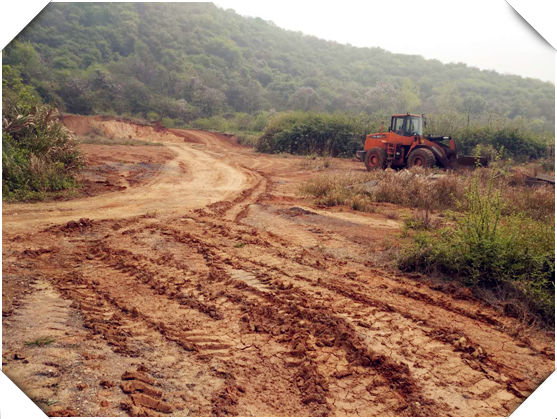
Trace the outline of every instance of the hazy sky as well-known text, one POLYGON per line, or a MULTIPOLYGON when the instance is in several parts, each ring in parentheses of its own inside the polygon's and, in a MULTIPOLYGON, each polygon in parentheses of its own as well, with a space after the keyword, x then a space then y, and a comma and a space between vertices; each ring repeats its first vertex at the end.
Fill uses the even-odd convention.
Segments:
POLYGON ((555 82, 555 50, 522 20, 504 0, 494 0, 440 1, 436 0, 360 1, 282 1, 215 0, 215 4, 225 9, 232 8, 240 15, 257 17, 274 22, 277 26, 325 39, 360 47, 380 47, 390 52, 420 55, 446 62, 463 62, 471 66, 555 82))

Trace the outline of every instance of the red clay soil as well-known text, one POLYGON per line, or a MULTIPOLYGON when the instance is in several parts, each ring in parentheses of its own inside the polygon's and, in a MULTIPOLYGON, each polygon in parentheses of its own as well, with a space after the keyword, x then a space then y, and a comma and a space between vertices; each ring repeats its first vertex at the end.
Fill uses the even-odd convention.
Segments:
POLYGON ((103 118, 99 116, 93 116, 87 117, 76 115, 65 114, 62 118, 65 125, 73 132, 78 135, 85 135, 90 132, 91 128, 94 124, 102 122, 103 118))
POLYGON ((154 178, 164 166, 166 162, 176 157, 176 154, 166 147, 113 145, 109 146, 90 144, 82 144, 81 148, 86 158, 86 166, 77 178, 81 188, 77 189, 80 196, 94 196, 105 193, 119 191, 132 187, 138 187, 154 178))
MULTIPOLYGON (((315 175, 317 170, 305 168, 303 159, 259 155, 206 132, 189 132, 202 143, 167 144, 174 157, 159 162, 162 166, 148 181, 122 191, 71 202, 3 205, 3 286, 12 303, 3 312, 3 371, 51 416, 329 416, 508 416, 554 369, 554 334, 529 330, 513 318, 482 304, 466 291, 437 285, 423 277, 410 277, 387 272, 374 265, 386 237, 395 242, 403 224, 386 216, 318 208, 296 194, 301 180, 315 175)), ((99 145, 94 157, 99 165, 134 156, 127 151, 99 145)), ((338 160, 330 171, 363 170, 363 164, 338 160)))
MULTIPOLYGON (((108 117, 96 116, 85 116, 66 114, 63 117, 64 123, 67 127, 78 135, 87 135, 94 129, 102 131, 107 135, 122 138, 148 140, 165 142, 179 142, 179 138, 188 143, 206 144, 197 134, 203 135, 206 131, 196 130, 170 129, 163 126, 160 121, 152 124, 142 124, 121 118, 116 119, 108 117)), ((232 146, 238 146, 237 137, 233 135, 211 132, 212 136, 232 146)))
POLYGON ((102 133, 104 136, 125 139, 177 143, 183 143, 182 137, 178 136, 171 132, 160 124, 154 124, 146 125, 128 121, 124 119, 115 119, 98 116, 63 115, 63 123, 72 131, 79 135, 87 135, 91 133, 102 133))

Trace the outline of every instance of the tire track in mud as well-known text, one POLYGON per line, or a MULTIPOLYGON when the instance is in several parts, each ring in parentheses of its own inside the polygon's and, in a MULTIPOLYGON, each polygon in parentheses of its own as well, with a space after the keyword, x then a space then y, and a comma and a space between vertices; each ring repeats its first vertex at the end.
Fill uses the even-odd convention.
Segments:
MULTIPOLYGON (((243 258, 238 255, 234 255, 239 261, 254 264, 267 269, 273 270, 289 278, 295 278, 312 282, 297 273, 305 273, 309 269, 318 276, 320 286, 326 286, 331 290, 358 300, 364 299, 367 303, 391 311, 395 310, 383 301, 387 299, 385 294, 382 299, 371 299, 358 292, 362 290, 362 283, 372 284, 363 277, 358 278, 357 284, 351 274, 355 274, 354 269, 362 269, 369 270, 362 266, 356 268, 352 267, 335 272, 327 271, 327 262, 320 262, 318 258, 314 262, 304 259, 305 249, 296 257, 296 250, 290 252, 282 246, 278 247, 274 246, 266 240, 235 235, 237 239, 251 245, 263 247, 266 255, 282 259, 288 263, 292 262, 300 266, 290 266, 290 273, 279 267, 260 262, 255 259, 243 258), (346 277, 353 281, 337 281, 341 277, 346 277)), ((429 305, 436 306, 459 315, 493 326, 502 326, 498 320, 481 312, 479 307, 475 313, 454 305, 450 302, 442 298, 433 298, 426 294, 400 287, 394 286, 390 288, 382 283, 378 289, 378 293, 382 290, 408 298, 424 302, 429 305)), ((214 232, 227 238, 234 236, 226 233, 226 226, 203 220, 208 225, 212 228, 205 230, 208 234, 214 232)), ((159 225, 158 228, 170 229, 168 226, 159 225)), ((254 236, 253 232, 245 232, 241 233, 254 236)), ((276 265, 284 265, 279 260, 276 265)), ((213 250, 219 247, 212 245, 213 250)), ((340 267, 344 266, 340 262, 340 267)))
MULTIPOLYGON (((467 344, 468 345, 463 345, 463 347, 458 349, 466 350, 469 353, 476 352, 474 346, 467 344)), ((357 312, 357 309, 353 307, 354 308, 349 308, 345 310, 350 313, 357 312)), ((361 314, 356 316, 361 317, 368 317, 372 316, 373 312, 368 314, 367 313, 362 315, 361 314)), ((263 279, 263 285, 267 287, 268 289, 268 285, 266 285, 269 281, 268 277, 263 279)), ((385 310, 384 305, 379 305, 375 302, 373 303, 376 303, 371 305, 375 307, 379 306, 379 307, 383 306, 383 310, 385 310)), ((265 277, 266 275, 257 275, 258 273, 259 272, 254 272, 255 276, 256 275, 261 279, 262 276, 265 277)), ((243 261, 244 265, 243 266, 244 272, 246 269, 250 271, 252 270, 246 268, 245 261, 243 261)), ((458 335, 455 336, 458 338, 463 338, 462 334, 458 335)), ((392 308, 387 308, 386 311, 393 311, 392 308)), ((361 301, 362 297, 358 297, 357 299, 361 301)), ((252 276, 253 279, 257 280, 253 274, 252 276)), ((443 343, 447 341, 446 337, 443 341, 443 343)), ((438 335, 432 334, 434 338, 438 335)), ((276 300, 272 302, 276 305, 276 300)), ((357 323, 362 324, 362 320, 357 323)), ((194 239, 198 243, 200 242, 196 239, 194 239)), ((183 238, 181 238, 180 241, 183 241, 183 238)), ((461 383, 456 384, 461 386, 461 383)), ((449 346, 451 349, 452 351, 452 346, 449 346)), ((239 272, 241 271, 237 271, 235 272, 239 272)), ((408 317, 410 316, 406 316, 404 317, 408 317)), ((479 350, 481 351, 481 347, 479 350)), ((478 354, 475 355, 479 356, 478 354)), ((213 258, 213 256, 210 257, 213 258)), ((384 325, 387 326, 389 325, 384 325)))
MULTIPOLYGON (((320 286, 323 287, 328 288, 361 303, 362 301, 375 308, 379 308, 385 312, 394 312, 395 310, 387 304, 366 298, 353 292, 348 292, 341 288, 334 286, 327 286, 323 281, 320 286)), ((177 240, 182 243, 185 241, 189 241, 201 246, 203 242, 199 237, 196 238, 188 234, 185 236, 178 236, 177 240)), ((206 255, 207 262, 215 260, 215 253, 209 249, 206 245, 205 247, 206 255)), ((346 307, 344 311, 348 313, 358 313, 358 307, 346 307)), ((171 231, 167 228, 164 230, 160 230, 166 235, 176 235, 177 231, 171 231)), ((357 314, 357 316, 368 318, 373 317, 373 312, 369 313, 357 314)), ((261 267, 253 267, 254 271, 251 272, 260 277, 262 276, 260 271, 257 271, 257 268, 261 269, 261 267)), ((311 283, 312 281, 295 274, 294 279, 307 281, 311 283)), ((242 270, 250 270, 245 265, 250 261, 246 260, 242 260, 242 270)), ((473 346, 466 345, 466 347, 461 349, 467 349, 469 353, 475 351, 473 346)), ((151 229, 151 230, 155 228, 161 228, 162 226, 158 224, 153 224, 147 227, 151 229)), ((412 318, 409 314, 403 313, 402 317, 408 317, 412 318)), ((429 335, 435 338, 438 334, 432 333, 429 335)), ((457 334, 457 338, 463 338, 462 334, 457 334)), ((278 304, 276 300, 271 300, 274 305, 278 304)), ((443 337, 447 334, 441 334, 441 337, 446 341, 447 339, 443 337)), ((389 327, 389 323, 382 325, 385 327, 389 327)), ((338 298, 338 294, 332 298, 338 298)), ((292 274, 287 277, 292 278, 292 274)), ((315 295, 310 298, 315 299, 315 295)), ((307 301, 307 295, 304 299, 307 301)), ((406 358, 409 355, 404 354, 406 358)), ((222 232, 226 230, 218 230, 222 232)), ((235 264, 228 261, 228 263, 235 264)), ((361 321, 357 323, 362 323, 361 321)))
MULTIPOLYGON (((506 415, 537 386, 528 352, 535 353, 543 367, 551 360, 551 352, 518 343, 506 329, 506 320, 481 308, 474 300, 452 300, 417 283, 388 276, 354 259, 319 254, 281 236, 242 223, 255 205, 264 205, 274 186, 269 174, 233 163, 229 164, 242 173, 244 189, 206 207, 172 217, 138 216, 120 220, 88 221, 49 228, 34 235, 33 241, 48 243, 55 235, 58 248, 22 249, 18 257, 33 260, 34 268, 55 278, 52 282, 82 314, 91 339, 105 343, 114 352, 135 362, 120 377, 119 407, 132 416, 146 415, 339 416, 443 416, 506 415)), ((223 144, 198 132, 194 136, 209 146, 223 144)))
MULTIPOLYGON (((201 247, 201 252, 203 253, 205 268, 210 267, 207 276, 208 280, 220 282, 224 280, 228 281, 226 285, 234 285, 234 289, 243 289, 241 293, 235 292, 236 293, 227 292, 226 296, 236 304, 241 303, 243 312, 247 310, 251 317, 256 318, 262 315, 260 311, 261 305, 261 301, 251 301, 253 295, 263 297, 262 300, 268 302, 264 313, 274 313, 270 320, 277 325, 282 321, 277 320, 277 307, 285 307, 287 313, 292 311, 292 301, 275 299, 269 294, 261 294, 247 287, 242 281, 230 282, 230 276, 225 274, 223 270, 214 268, 215 256, 206 248, 201 247)), ((309 404, 326 404, 323 393, 327 387, 326 383, 321 375, 316 373, 309 362, 309 365, 302 365, 302 372, 298 375, 297 380, 303 391, 303 395, 302 402, 309 404), (315 390, 320 388, 321 394, 315 390)), ((285 359, 288 366, 299 366, 303 363, 295 360, 301 356, 296 351, 300 351, 296 347, 300 345, 300 342, 295 343, 294 351, 290 350, 289 357, 285 359)), ((98 332, 104 332, 106 336, 109 336, 109 342, 117 348, 122 348, 122 334, 108 334, 105 328, 101 328, 98 332)), ((123 303, 116 304, 122 312, 141 317, 145 320, 144 314, 138 314, 138 310, 123 303)), ((117 261, 110 265, 115 269, 127 273, 134 268, 133 264, 125 264, 121 261, 117 261)), ((136 255, 132 255, 123 250, 117 250, 113 252, 105 250, 106 254, 113 254, 125 257, 127 259, 142 259, 136 255)), ((137 271, 137 276, 143 281, 151 282, 153 279, 153 274, 143 269, 137 271)), ((152 328, 164 331, 165 335, 169 327, 158 322, 158 319, 150 319, 148 322, 152 328)), ((160 296, 164 289, 159 282, 149 284, 160 296)), ((387 370, 396 370, 401 368, 382 360, 381 365, 385 364, 388 366, 387 370)), ((401 382, 408 388, 407 379, 402 376, 394 379, 401 382)), ((289 323, 298 324, 299 314, 295 308, 294 314, 296 318, 289 323)), ((161 264, 168 263, 168 257, 163 258, 153 261, 161 264)), ((89 249, 89 255, 97 256, 100 252, 95 249, 89 249)), ((289 335, 295 335, 304 331, 304 329, 299 330, 295 328, 289 335)), ((322 414, 330 409, 317 409, 318 414, 322 414)), ((198 282, 196 286, 198 288, 203 285, 202 282, 198 282)), ((220 313, 209 317, 214 317, 221 318, 220 313)), ((169 307, 169 303, 165 301, 164 306, 169 307)), ((99 268, 97 267, 94 272, 99 273, 99 268)), ((112 305, 117 303, 112 298, 112 305)), ((238 315, 242 315, 242 311, 238 311, 238 315)), ((110 288, 114 288, 114 283, 112 283, 110 288)), ((202 310, 211 312, 215 310, 202 310)), ((113 280, 115 276, 110 275, 113 280)), ((105 319, 103 326, 107 323, 105 319)), ((234 334, 239 334, 235 330, 234 334)), ((81 300, 85 299, 82 295, 81 300)), ((192 349, 190 346, 186 349, 192 349)), ((78 283, 84 282, 79 280, 78 283)), ((178 297, 182 298, 182 294, 178 297)), ((196 308, 200 308, 198 304, 196 308)), ((261 329, 257 332, 261 333, 261 329)), ((291 341, 288 345, 292 345, 291 341)))
MULTIPOLYGON (((275 237, 252 228, 206 215, 197 217, 192 214, 185 218, 163 221, 140 217, 124 222, 93 222, 74 230, 63 225, 59 232, 67 239, 82 243, 70 255, 63 252, 23 252, 22 256, 38 259, 42 254, 58 258, 60 266, 73 266, 71 261, 87 259, 87 263, 78 272, 71 270, 58 281, 59 288, 78 303, 92 332, 103 337, 115 352, 142 359, 160 355, 153 355, 161 345, 177 345, 201 372, 218 380, 205 400, 213 414, 242 414, 259 411, 274 397, 278 386, 288 396, 270 414, 279 412, 294 415, 306 408, 307 414, 434 415, 451 410, 463 415, 479 411, 500 414, 506 411, 505 404, 523 397, 523 393, 500 374, 502 370, 513 379, 512 371, 495 360, 461 330, 440 327, 428 313, 420 313, 423 304, 435 313, 444 309, 422 293, 405 298, 422 304, 418 309, 410 309, 395 299, 406 288, 372 284, 360 275, 358 283, 349 272, 355 265, 331 260, 317 266, 308 254, 300 255, 300 248, 293 245, 279 247, 268 242, 275 237), (244 255, 233 243, 246 242, 253 250, 244 255), (257 390, 267 384, 270 370, 277 381, 266 391, 257 390), (253 367, 261 378, 252 379, 253 367)), ((128 402, 122 406, 130 412, 150 407, 128 402)), ((56 235, 56 228, 44 232, 56 235)))
MULTIPOLYGON (((212 398, 215 398, 225 384, 207 365, 194 359, 180 360, 184 353, 179 351, 178 347, 190 352, 193 348, 186 342, 168 334, 163 323, 142 313, 141 308, 118 298, 101 286, 97 279, 91 280, 82 274, 78 275, 71 274, 58 279, 56 283, 65 296, 72 299, 85 318, 85 327, 91 329, 91 335, 100 335, 115 353, 146 361, 153 366, 153 360, 173 356, 179 359, 171 365, 197 371, 197 375, 172 373, 176 368, 167 368, 165 373, 158 372, 158 383, 163 385, 162 389, 170 390, 170 394, 161 399, 163 391, 134 381, 129 383, 125 382, 121 384, 122 392, 131 396, 122 399, 120 407, 132 416, 160 416, 160 413, 171 414, 184 410, 184 402, 191 398, 202 403, 192 403, 193 407, 189 411, 205 415, 212 414, 212 398), (183 386, 184 375, 189 383, 183 386), (173 385, 168 385, 168 381, 173 381, 173 385), (172 347, 175 342, 178 346, 172 347)), ((122 380, 135 379, 151 385, 155 383, 139 377, 148 370, 143 361, 138 373, 124 373, 122 380)))
MULTIPOLYGON (((464 364, 469 366, 473 370, 478 370, 482 371, 483 369, 479 364, 477 360, 486 358, 486 354, 478 344, 471 344, 470 339, 465 337, 465 334, 460 331, 443 330, 441 333, 434 333, 428 332, 426 336, 434 338, 444 343, 449 343, 449 347, 456 350, 464 355, 464 364), (461 343, 464 337, 466 343, 461 343), (453 340, 448 339, 452 335, 453 340)), ((376 300, 366 300, 373 307, 380 307, 385 311, 395 311, 392 307, 376 300)), ((503 392, 501 387, 496 388, 501 391, 498 395, 499 398, 509 397, 508 392, 503 392)), ((507 389, 517 396, 524 397, 521 392, 513 391, 512 385, 509 385, 507 389)), ((354 297, 357 301, 362 301, 362 296, 354 295, 354 293, 349 293, 349 296, 354 297)), ((412 319, 412 315, 403 312, 401 316, 412 319)), ((414 322, 425 324, 425 320, 414 320, 414 322)), ((497 377, 498 373, 486 375, 489 377, 497 377)), ((245 270, 246 260, 243 260, 245 270)), ((341 293, 346 294, 346 292, 341 289, 341 293)), ((354 311, 354 308, 347 311, 350 312, 354 311)), ((457 387, 463 383, 456 383, 457 387)), ((496 362, 491 362, 492 365, 496 365, 496 362)), ((288 275, 289 279, 293 276, 288 275)), ((302 277, 296 277, 298 280, 302 277)), ((502 384, 500 379, 498 383, 502 384)), ((385 327, 389 326, 386 323, 385 327)), ((498 378, 493 379, 498 381, 498 378)))
POLYGON ((154 386, 158 383, 148 373, 145 367, 140 366, 136 371, 126 371, 121 378, 122 380, 120 386, 123 392, 131 395, 128 399, 121 402, 120 407, 128 412, 131 417, 147 417, 160 416, 157 412, 169 414, 173 412, 174 406, 161 400, 163 396, 163 392, 154 386))
MULTIPOLYGON (((284 307, 288 308, 292 303, 291 301, 280 301, 275 298, 270 298, 270 295, 262 295, 248 287, 241 281, 231 281, 229 276, 225 274, 223 270, 212 268, 209 273, 208 279, 217 282, 225 281, 227 286, 231 286, 236 289, 243 289, 244 293, 232 292, 229 291, 224 294, 231 301, 242 304, 242 311, 250 313, 248 318, 245 313, 240 319, 240 321, 252 323, 250 329, 262 334, 264 330, 253 325, 253 320, 249 320, 250 316, 252 319, 266 315, 268 323, 270 314, 275 314, 271 321, 277 326, 279 323, 276 317, 276 307, 284 307), (245 292, 261 296, 269 303, 265 307, 261 313, 261 301, 254 302, 250 300, 251 295, 245 296, 245 292)), ((298 375, 298 383, 301 376, 305 386, 301 388, 304 392, 302 402, 307 403, 315 402, 319 404, 326 404, 323 387, 327 388, 323 377, 316 373, 314 368, 310 365, 305 365, 297 359, 300 358, 299 349, 295 349, 295 351, 290 351, 291 357, 287 361, 287 365, 293 366, 302 365, 302 372, 298 375), (321 389, 321 394, 314 389, 321 389)), ((401 369, 398 365, 389 365, 383 360, 382 365, 385 364, 385 371, 389 371, 389 375, 397 375, 392 372, 393 368, 401 369)), ((408 386, 406 379, 401 376, 394 380, 397 380, 408 386)), ((207 261, 212 266, 214 263, 212 257, 208 256, 207 261)), ((301 345, 299 342, 290 343, 288 343, 296 348, 301 345)), ((194 348, 188 347, 188 349, 198 349, 198 345, 194 344, 194 348)), ((300 332, 296 330, 289 335, 295 335, 300 332)), ((144 272, 142 269, 139 276, 144 277, 144 272)), ((147 276, 154 279, 150 272, 147 276)), ((132 269, 129 265, 124 270, 132 269)), ((295 324, 299 321, 295 320, 292 322, 295 324)), ((287 332, 282 329, 281 334, 287 332)), ((324 414, 322 408, 319 413, 324 414)), ((198 288, 202 284, 198 282, 198 288)))
MULTIPOLYGON (((283 259, 290 264, 289 272, 277 267, 284 265, 278 261, 277 266, 270 266, 260 262, 260 266, 279 271, 282 275, 295 278, 297 274, 291 272, 306 273, 308 269, 314 274, 320 276, 320 280, 329 279, 327 285, 331 290, 335 290, 342 294, 351 293, 357 293, 362 290, 362 285, 374 285, 377 281, 368 279, 369 273, 375 272, 381 276, 381 282, 375 292, 381 293, 381 299, 374 299, 376 305, 384 305, 383 301, 395 301, 387 293, 395 294, 410 299, 422 302, 429 306, 436 307, 494 327, 512 338, 516 337, 515 331, 509 329, 501 322, 492 315, 482 312, 482 308, 477 301, 468 296, 459 299, 476 303, 475 312, 464 307, 457 302, 444 298, 439 291, 434 298, 427 294, 414 289, 409 289, 402 287, 409 285, 413 288, 419 288, 423 285, 419 282, 413 281, 409 284, 396 276, 392 277, 385 272, 368 269, 366 264, 362 264, 352 261, 348 267, 346 261, 327 260, 326 256, 316 257, 312 261, 305 258, 309 253, 304 249, 300 254, 297 248, 291 251, 287 251, 288 244, 270 232, 265 232, 269 237, 281 245, 276 246, 266 240, 244 238, 237 236, 238 240, 244 240, 248 244, 264 247, 265 254, 274 257, 283 259), (355 271, 367 271, 364 275, 356 275, 355 271), (339 282, 338 279, 344 277, 348 279, 339 282), (391 287, 386 286, 384 282, 390 283, 391 287), (291 262, 301 266, 292 266, 291 262)), ((521 342, 534 352, 536 352, 550 360, 554 360, 554 354, 543 350, 539 351, 525 340, 521 342)), ((222 235, 226 228, 223 224, 214 223, 210 221, 202 220, 213 228, 217 233, 222 235)), ((243 259, 237 255, 238 259, 247 262, 258 264, 256 259, 243 259)), ((229 233, 224 237, 232 237, 229 233)), ((393 310, 392 306, 389 311, 393 310)))
MULTIPOLYGON (((370 356, 379 364, 375 366, 381 369, 383 373, 388 372, 387 376, 391 379, 398 383, 402 383, 403 388, 402 391, 406 394, 411 394, 414 398, 420 393, 414 388, 409 389, 405 387, 415 386, 407 376, 409 371, 400 372, 396 373, 404 364, 393 363, 386 359, 385 356, 379 357, 372 355, 370 356)), ((286 305, 287 309, 292 303, 292 298, 285 300, 281 300, 277 299, 276 295, 281 293, 281 287, 273 290, 273 294, 257 292, 258 290, 251 289, 252 294, 260 295, 261 296, 270 303, 267 307, 280 307, 286 305)), ((207 248, 204 250, 207 263, 214 264, 215 255, 207 248)), ((306 400, 321 400, 314 394, 306 394, 306 400)), ((235 287, 241 286, 244 289, 248 289, 251 287, 245 287, 243 282, 236 281, 235 287)), ((372 365, 369 355, 366 360, 363 361, 364 366, 372 365)), ((252 308, 251 311, 255 310, 262 304, 258 301, 252 308)), ((343 323, 344 328, 348 327, 353 333, 353 328, 343 323)), ((361 349, 353 349, 357 354, 363 350, 361 349)), ((180 242, 184 243, 184 237, 179 237, 180 242)), ((231 298, 238 299, 237 295, 228 296, 231 298)), ((319 343, 321 347, 327 346, 320 341, 319 343)), ((193 239, 198 245, 200 240, 193 239)), ((337 322, 342 322, 339 318, 335 318, 337 322)), ((256 311, 256 316, 261 316, 261 314, 256 311)), ((422 404, 425 403, 423 397, 421 400, 422 404)), ((338 325, 336 325, 333 330, 337 330, 338 325)), ((329 345, 331 341, 324 341, 329 345)), ((209 276, 216 275, 211 272, 209 276)), ((399 384, 391 384, 396 387, 399 384)), ((274 308, 269 312, 273 313, 274 308)), ((230 286, 230 281, 226 284, 230 286)), ((287 290, 293 288, 286 287, 287 290)), ((344 341, 347 342, 346 335, 344 341)), ((308 309, 307 305, 303 308, 308 309)), ((296 311, 294 314, 299 315, 296 311)), ((419 405, 420 402, 415 402, 419 405)), ((353 375, 351 373, 346 375, 353 375)), ((305 297, 304 300, 308 301, 305 297)), ((289 294, 290 297, 293 294, 289 294)), ((253 305, 255 303, 249 303, 253 305)))
MULTIPOLYGON (((150 285, 159 290, 159 295, 162 289, 166 290, 165 294, 177 299, 181 304, 185 301, 188 306, 196 309, 217 321, 227 318, 240 318, 245 308, 246 296, 236 293, 225 292, 221 289, 213 291, 207 286, 206 281, 220 281, 224 279, 221 272, 212 268, 202 274, 201 279, 195 286, 187 287, 196 290, 185 293, 183 291, 176 293, 172 286, 163 279, 158 279, 151 271, 145 275, 145 267, 140 268, 129 264, 122 270, 130 273, 134 271, 142 278, 148 277, 150 285), (212 305, 199 301, 206 298, 216 299, 225 299, 221 303, 222 308, 218 310, 212 305), (234 304, 222 305, 226 301, 234 304)), ((236 325, 232 325, 232 330, 226 332, 237 338, 224 343, 220 340, 211 338, 207 336, 218 336, 218 329, 228 329, 229 325, 215 324, 211 328, 205 319, 196 326, 205 328, 200 330, 192 330, 182 333, 176 332, 177 327, 173 326, 174 331, 170 333, 170 327, 163 325, 167 337, 177 335, 186 340, 184 348, 198 352, 201 359, 209 360, 217 355, 219 359, 226 358, 228 363, 234 362, 234 352, 230 349, 244 346, 243 351, 250 346, 244 344, 241 331, 236 325)), ((243 378, 244 384, 249 382, 250 376, 246 374, 243 378)), ((205 262, 205 266, 211 266, 210 258, 205 262)), ((249 365, 257 365, 257 360, 252 360, 249 365)), ((233 377, 230 373, 226 373, 228 380, 233 377)), ((280 352, 289 352, 286 347, 280 352)), ((295 410, 290 413, 295 415, 295 410)), ((239 363, 244 364, 245 360, 239 363)), ((231 395, 227 393, 227 397, 231 395)))
POLYGON ((232 221, 239 223, 247 215, 250 205, 258 203, 272 191, 272 183, 270 176, 258 171, 254 171, 242 166, 241 167, 244 173, 248 174, 251 179, 255 179, 255 185, 243 191, 232 201, 219 201, 204 208, 193 211, 201 217, 217 217, 220 219, 232 221))
MULTIPOLYGON (((125 252, 117 250, 109 257, 103 257, 113 271, 120 272, 127 276, 131 275, 136 277, 136 283, 145 284, 144 288, 136 285, 137 292, 141 294, 152 292, 145 300, 151 300, 148 307, 130 296, 121 294, 115 297, 115 279, 119 277, 112 272, 106 272, 100 267, 95 268, 95 274, 111 275, 112 282, 102 289, 96 289, 96 293, 124 313, 139 318, 148 325, 151 330, 155 330, 163 335, 165 339, 175 342, 185 350, 197 354, 197 358, 202 362, 209 362, 215 369, 223 360, 228 367, 217 371, 230 385, 225 386, 225 402, 220 394, 212 397, 220 403, 213 414, 232 413, 237 414, 232 406, 240 395, 248 388, 252 395, 256 393, 257 384, 264 386, 267 378, 254 381, 251 375, 255 372, 246 366, 251 365, 262 377, 269 368, 264 368, 254 355, 250 355, 250 361, 239 359, 240 364, 246 367, 249 373, 243 374, 243 392, 232 385, 237 382, 233 373, 229 372, 231 363, 235 362, 230 352, 231 348, 244 347, 238 327, 234 326, 232 330, 226 331, 236 337, 228 342, 208 337, 222 335, 222 329, 226 327, 220 323, 224 316, 210 304, 199 300, 208 292, 203 290, 201 281, 194 287, 201 290, 201 294, 194 298, 192 294, 176 293, 176 288, 162 279, 155 279, 156 275, 145 269, 140 269, 132 263, 123 263, 124 257, 131 256, 125 252), (191 309, 185 312, 177 308, 173 300, 191 309), (231 406, 225 407, 226 400, 230 401, 231 406), (182 321, 183 316, 187 317, 189 321, 182 321), (158 312, 154 312, 153 307, 158 307, 158 312), (211 362, 213 358, 217 359, 216 364, 211 362), (211 324, 210 319, 214 320, 215 324, 211 324), (152 300, 163 300, 158 302, 152 300)), ((123 333, 108 333, 106 327, 107 321, 103 319, 95 332, 104 334, 110 344, 119 352, 126 352, 133 356, 140 356, 139 351, 131 351, 123 340, 128 341, 132 338, 123 333)), ((243 313, 236 307, 231 311, 231 307, 226 307, 227 317, 239 317, 243 313)), ((288 406, 289 401, 277 399, 274 403, 278 405, 288 406)), ((238 303, 242 302, 242 296, 228 296, 238 303)), ((294 416, 299 410, 299 406, 288 413, 294 416)), ((102 287, 93 280, 93 288, 102 287)), ((269 401, 277 395, 267 394, 269 401)), ((91 248, 91 255, 100 254, 91 248)), ((291 386, 287 380, 281 386, 291 386)), ((105 248, 105 256, 112 252, 105 248)), ((240 356, 246 358, 245 350, 240 356)), ((281 352, 288 352, 286 347, 281 352)), ((164 259, 158 261, 164 264, 164 259)), ((287 377, 293 373, 286 373, 287 377)), ((135 258, 141 260, 141 256, 135 258)))

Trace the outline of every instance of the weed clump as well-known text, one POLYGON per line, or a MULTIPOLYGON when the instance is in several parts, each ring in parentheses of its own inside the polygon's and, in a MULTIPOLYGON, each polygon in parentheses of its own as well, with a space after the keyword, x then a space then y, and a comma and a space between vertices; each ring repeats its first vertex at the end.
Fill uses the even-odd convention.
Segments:
MULTIPOLYGON (((433 273, 459 280, 476 289, 489 289, 503 299, 511 298, 520 300, 522 307, 519 316, 528 321, 554 325, 555 295, 555 230, 554 223, 547 223, 530 218, 521 213, 504 216, 506 207, 503 188, 496 185, 496 177, 499 171, 493 168, 486 186, 481 186, 479 170, 475 175, 465 194, 465 209, 450 228, 440 227, 432 232, 420 232, 413 236, 413 245, 402 251, 398 263, 399 268, 404 271, 417 271, 429 274, 433 273)), ((420 222, 415 226, 420 228, 420 222)))
POLYGON ((45 346, 50 344, 56 341, 57 340, 51 337, 42 337, 37 339, 29 341, 25 341, 24 344, 27 346, 45 346))
POLYGON ((425 231, 436 230, 443 224, 439 218, 433 217, 430 211, 426 209, 427 210, 418 210, 414 211, 412 215, 404 218, 404 230, 421 230, 425 231))

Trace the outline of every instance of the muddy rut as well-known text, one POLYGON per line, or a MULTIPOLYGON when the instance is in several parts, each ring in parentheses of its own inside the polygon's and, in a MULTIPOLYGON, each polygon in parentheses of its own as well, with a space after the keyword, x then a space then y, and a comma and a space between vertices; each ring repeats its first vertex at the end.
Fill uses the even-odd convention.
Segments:
MULTIPOLYGON (((13 311, 3 316, 3 370, 50 415, 119 416, 507 416, 554 370, 554 343, 550 335, 525 333, 517 322, 481 305, 466 293, 443 291, 424 280, 390 274, 374 268, 368 257, 371 248, 354 231, 372 235, 378 228, 379 219, 295 206, 295 194, 287 192, 298 172, 287 159, 259 156, 211 134, 194 131, 186 133, 197 142, 167 144, 178 155, 145 184, 131 190, 60 203, 4 205, 3 212, 3 277, 29 282, 29 288, 13 311), (24 345, 44 335, 55 341, 44 345, 24 345)), ((382 235, 396 230, 396 223, 384 219, 382 235)))

